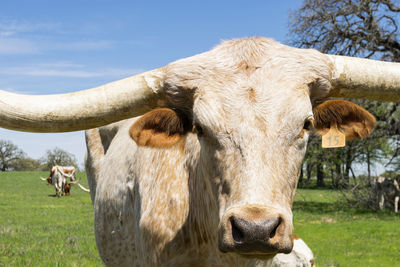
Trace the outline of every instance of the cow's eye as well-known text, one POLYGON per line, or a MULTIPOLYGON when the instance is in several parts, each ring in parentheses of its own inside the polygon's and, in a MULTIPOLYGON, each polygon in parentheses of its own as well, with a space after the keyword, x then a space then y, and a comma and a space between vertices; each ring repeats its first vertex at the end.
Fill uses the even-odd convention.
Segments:
POLYGON ((200 136, 203 135, 204 131, 203 133, 203 128, 199 125, 197 124, 194 126, 195 128, 196 133, 200 136))
POLYGON ((303 127, 304 130, 309 131, 311 129, 312 125, 312 120, 313 119, 309 118, 305 120, 303 127))

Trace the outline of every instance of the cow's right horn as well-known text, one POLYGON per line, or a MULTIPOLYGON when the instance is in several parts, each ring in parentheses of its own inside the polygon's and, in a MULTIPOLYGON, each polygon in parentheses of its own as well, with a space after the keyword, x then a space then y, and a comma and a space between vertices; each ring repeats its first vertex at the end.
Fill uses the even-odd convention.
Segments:
POLYGON ((0 127, 14 130, 32 132, 66 132, 94 128, 124 119, 140 115, 156 107, 164 105, 165 96, 163 88, 164 72, 163 68, 160 68, 94 88, 72 93, 56 95, 25 95, 12 93, 0 90, 0 127))
POLYGON ((329 96, 338 97, 355 98, 359 98, 382 101, 395 102, 400 102, 400 63, 395 63, 352 57, 328 55, 332 63, 333 76, 332 79, 333 90, 329 94, 329 96))

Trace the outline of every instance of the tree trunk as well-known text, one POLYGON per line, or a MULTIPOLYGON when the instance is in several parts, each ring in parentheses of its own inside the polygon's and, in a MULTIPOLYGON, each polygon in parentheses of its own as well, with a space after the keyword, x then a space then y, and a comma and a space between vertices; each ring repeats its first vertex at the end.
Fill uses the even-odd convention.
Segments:
POLYGON ((298 183, 302 183, 304 174, 303 169, 303 165, 302 163, 299 177, 298 183))
POLYGON ((367 147, 367 151, 366 155, 367 159, 367 164, 368 178, 369 182, 371 179, 371 170, 370 165, 371 167, 370 156, 370 151, 367 147))
POLYGON ((343 175, 343 177, 345 181, 346 184, 349 185, 350 178, 349 180, 351 165, 351 159, 352 157, 351 150, 349 147, 346 151, 346 164, 345 171, 343 175))
POLYGON ((312 169, 312 165, 309 163, 307 163, 306 166, 306 173, 307 177, 306 184, 309 184, 310 182, 312 169))
POLYGON ((320 163, 318 163, 317 166, 317 186, 319 187, 323 187, 324 185, 324 180, 323 165, 320 163))
POLYGON ((339 188, 339 186, 341 182, 342 174, 341 167, 341 163, 336 163, 335 166, 336 171, 334 172, 336 172, 335 187, 335 188, 339 188))
POLYGON ((352 168, 350 168, 350 172, 351 171, 354 182, 355 185, 357 185, 357 181, 356 177, 352 168))

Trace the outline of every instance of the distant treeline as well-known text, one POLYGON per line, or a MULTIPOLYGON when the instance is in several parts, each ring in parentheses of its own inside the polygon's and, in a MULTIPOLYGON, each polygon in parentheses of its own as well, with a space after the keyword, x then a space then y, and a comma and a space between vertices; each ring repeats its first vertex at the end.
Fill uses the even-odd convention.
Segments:
POLYGON ((0 140, 0 171, 46 171, 50 169, 53 165, 73 166, 77 167, 77 162, 76 157, 72 154, 61 149, 57 147, 51 150, 46 151, 45 155, 39 159, 33 159, 27 156, 25 152, 16 145, 10 141, 6 140, 0 140))

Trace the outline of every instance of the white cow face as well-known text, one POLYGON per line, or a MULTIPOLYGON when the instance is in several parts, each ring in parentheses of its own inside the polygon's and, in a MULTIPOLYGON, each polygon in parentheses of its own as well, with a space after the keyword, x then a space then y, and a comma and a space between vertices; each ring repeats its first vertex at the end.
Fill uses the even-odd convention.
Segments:
POLYGON ((197 134, 200 150, 196 173, 203 178, 210 179, 219 210, 220 220, 218 228, 219 247, 222 252, 235 252, 248 257, 270 258, 279 252, 290 252, 293 245, 292 205, 301 164, 305 153, 309 132, 313 126, 320 132, 326 132, 332 123, 337 124, 345 133, 348 138, 366 137, 374 126, 375 120, 367 111, 350 102, 341 100, 327 101, 319 105, 313 104, 313 99, 328 91, 330 72, 326 62, 318 52, 302 50, 300 55, 296 49, 266 43, 251 49, 252 54, 248 55, 246 47, 238 47, 225 51, 223 45, 209 52, 171 64, 166 72, 167 77, 165 86, 172 109, 160 109, 147 113, 131 127, 131 137, 140 145, 164 148, 174 145, 184 138, 189 131, 197 134), (232 51, 239 54, 232 56, 232 51), (282 53, 280 57, 275 56, 282 53))

